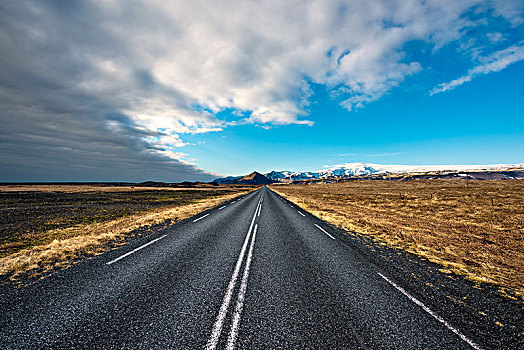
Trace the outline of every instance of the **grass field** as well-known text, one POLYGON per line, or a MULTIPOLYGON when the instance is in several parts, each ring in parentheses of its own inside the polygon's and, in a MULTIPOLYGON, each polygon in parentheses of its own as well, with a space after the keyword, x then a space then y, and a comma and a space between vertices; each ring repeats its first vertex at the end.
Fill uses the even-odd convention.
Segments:
POLYGON ((114 187, 79 185, 34 185, 12 186, 0 186, 0 275, 12 274, 17 275, 34 271, 47 270, 55 266, 64 264, 80 255, 93 255, 108 249, 108 243, 124 242, 127 235, 136 229, 162 223, 166 221, 175 222, 217 205, 226 200, 248 192, 253 189, 245 186, 224 186, 205 188, 158 188, 114 187))
POLYGON ((471 280, 496 284, 502 290, 524 297, 524 180, 500 181, 427 180, 401 182, 397 181, 352 181, 328 184, 292 185, 272 185, 273 189, 299 205, 305 200, 306 210, 337 226, 357 233, 369 235, 389 245, 404 249, 442 265, 442 271, 465 275, 471 280))

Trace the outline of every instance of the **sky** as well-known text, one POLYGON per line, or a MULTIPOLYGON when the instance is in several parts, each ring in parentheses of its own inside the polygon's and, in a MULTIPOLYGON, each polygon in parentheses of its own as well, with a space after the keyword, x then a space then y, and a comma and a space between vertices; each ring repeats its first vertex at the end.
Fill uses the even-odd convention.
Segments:
POLYGON ((0 182, 93 181, 209 181, 219 176, 278 170, 309 171, 336 164, 355 162, 415 165, 524 163, 524 0, 471 0, 231 1, 103 0, 81 1, 1 1, 0 7, 0 182))

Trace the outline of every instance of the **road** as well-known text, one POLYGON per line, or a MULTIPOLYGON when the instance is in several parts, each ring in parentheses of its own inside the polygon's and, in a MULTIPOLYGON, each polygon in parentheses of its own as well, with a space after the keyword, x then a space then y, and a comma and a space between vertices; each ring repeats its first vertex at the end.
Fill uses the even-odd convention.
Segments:
POLYGON ((471 335, 465 334, 418 299, 379 267, 370 262, 343 240, 327 225, 264 187, 247 195, 126 245, 75 265, 18 290, 0 301, 0 343, 4 349, 35 348, 152 349, 233 349, 319 348, 328 349, 392 348, 401 349, 462 349, 481 348, 471 335))

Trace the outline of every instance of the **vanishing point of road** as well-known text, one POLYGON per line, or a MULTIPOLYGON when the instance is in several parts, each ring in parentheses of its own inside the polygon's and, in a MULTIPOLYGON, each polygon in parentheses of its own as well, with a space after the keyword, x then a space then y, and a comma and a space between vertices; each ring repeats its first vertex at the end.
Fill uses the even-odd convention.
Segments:
POLYGON ((290 349, 362 349, 480 349, 478 343, 421 302, 379 267, 370 262, 344 241, 327 224, 303 211, 264 186, 258 190, 171 226, 167 229, 147 236, 61 271, 18 290, 15 295, 0 301, 0 342, 3 349, 75 348, 80 349, 290 349))

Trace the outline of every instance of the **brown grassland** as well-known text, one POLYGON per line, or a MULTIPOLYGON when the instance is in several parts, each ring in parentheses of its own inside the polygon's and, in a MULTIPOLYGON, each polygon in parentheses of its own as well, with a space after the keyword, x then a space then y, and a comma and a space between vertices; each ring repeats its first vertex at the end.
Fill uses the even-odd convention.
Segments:
POLYGON ((353 181, 325 184, 313 184, 271 185, 272 189, 300 206, 304 198, 306 210, 338 227, 361 234, 369 235, 380 242, 409 251, 441 265, 443 272, 465 275, 470 280, 498 285, 501 292, 509 296, 514 295, 524 298, 524 180, 489 181, 442 180, 402 181, 353 181))
POLYGON ((83 185, 34 185, 17 186, 0 186, 0 276, 7 276, 15 280, 25 276, 38 275, 59 267, 67 266, 78 257, 97 255, 111 248, 125 243, 131 237, 134 230, 146 228, 153 225, 176 222, 255 189, 247 186, 221 186, 210 188, 166 188, 106 187, 83 185))

